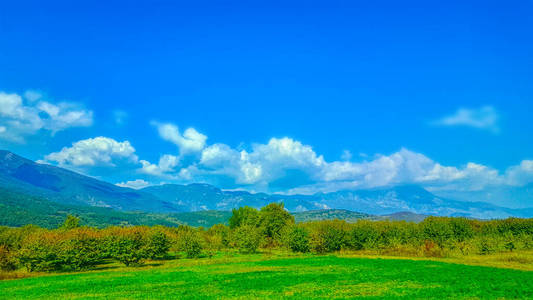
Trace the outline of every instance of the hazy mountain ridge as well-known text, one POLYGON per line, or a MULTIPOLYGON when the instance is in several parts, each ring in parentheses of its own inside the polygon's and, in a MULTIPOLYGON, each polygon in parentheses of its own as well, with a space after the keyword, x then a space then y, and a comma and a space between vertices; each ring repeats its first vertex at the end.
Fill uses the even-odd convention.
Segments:
POLYGON ((178 212, 186 209, 158 199, 150 194, 128 188, 124 188, 61 168, 50 165, 36 163, 7 151, 0 150, 0 183, 3 188, 29 195, 42 197, 60 203, 74 205, 86 205, 111 208, 124 211, 178 212))
POLYGON ((169 184, 148 187, 140 190, 121 187, 54 166, 36 163, 7 151, 0 151, 0 183, 1 187, 12 192, 39 197, 67 205, 87 205, 97 207, 105 207, 123 211, 134 211, 168 213, 211 210, 226 211, 245 205, 259 208, 271 202, 283 202, 290 212, 299 212, 326 209, 336 209, 363 212, 370 215, 382 215, 400 212, 409 212, 426 215, 461 216, 477 218, 501 218, 510 216, 523 217, 533 217, 533 209, 510 209, 483 202, 465 202, 439 197, 419 186, 409 185, 350 191, 341 191, 329 193, 319 193, 312 195, 288 195, 257 193, 251 193, 244 191, 224 191, 209 184, 191 184, 187 185, 169 184))

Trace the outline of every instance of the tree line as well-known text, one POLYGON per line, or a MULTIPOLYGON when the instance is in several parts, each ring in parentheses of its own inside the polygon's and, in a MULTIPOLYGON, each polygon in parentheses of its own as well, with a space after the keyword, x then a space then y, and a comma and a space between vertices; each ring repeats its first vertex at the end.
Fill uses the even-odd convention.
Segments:
POLYGON ((429 217, 419 223, 400 221, 379 221, 361 220, 351 224, 341 220, 330 220, 295 223, 293 216, 285 210, 282 203, 272 203, 258 210, 250 207, 234 209, 228 225, 218 224, 208 228, 198 228, 182 225, 176 227, 154 226, 114 226, 101 229, 80 225, 80 219, 69 215, 63 225, 56 229, 46 229, 32 225, 16 228, 0 226, 0 269, 7 271, 25 268, 29 271, 73 271, 90 269, 104 262, 117 261, 127 266, 140 264, 149 259, 160 259, 209 257, 220 251, 236 251, 247 253, 275 249, 304 253, 322 254, 339 251, 370 251, 384 255, 427 256, 441 257, 455 255, 484 254, 533 248, 533 219, 512 218, 486 221, 449 217, 429 217))

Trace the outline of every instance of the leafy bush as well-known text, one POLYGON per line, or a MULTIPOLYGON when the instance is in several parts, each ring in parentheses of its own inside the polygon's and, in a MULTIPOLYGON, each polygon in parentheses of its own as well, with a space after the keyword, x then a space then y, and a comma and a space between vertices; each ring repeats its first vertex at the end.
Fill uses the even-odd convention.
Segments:
POLYGON ((85 270, 98 264, 102 258, 101 253, 101 238, 98 232, 90 228, 78 228, 64 234, 60 249, 58 254, 62 269, 77 270, 85 270))
POLYGON ((147 249, 147 242, 142 233, 144 232, 138 228, 114 228, 111 235, 106 238, 105 246, 112 258, 117 260, 127 266, 140 264, 145 259, 149 257, 147 249))
POLYGON ((279 242, 281 234, 282 229, 287 226, 294 223, 294 217, 289 212, 284 209, 284 203, 271 203, 264 207, 260 209, 259 225, 261 229, 263 235, 273 241, 277 241, 279 242))
POLYGON ((180 249, 185 252, 187 258, 194 258, 200 256, 202 252, 203 247, 202 246, 202 240, 200 236, 196 231, 192 230, 190 230, 181 236, 180 245, 180 249))
POLYGON ((148 256, 153 259, 162 258, 168 255, 168 252, 170 248, 170 240, 166 234, 161 231, 157 230, 152 232, 149 238, 147 248, 148 256))
POLYGON ((292 251, 296 252, 300 252, 304 253, 309 252, 309 233, 304 227, 300 226, 294 226, 291 231, 289 235, 289 246, 292 251))
POLYGON ((245 206, 237 209, 232 209, 232 215, 229 220, 229 228, 233 229, 243 225, 247 225, 258 226, 260 221, 260 215, 258 210, 251 207, 245 206))
POLYGON ((67 230, 76 228, 80 226, 79 224, 80 222, 80 218, 71 215, 67 215, 67 217, 65 221, 61 227, 61 229, 63 229, 67 230))
POLYGON ((5 271, 12 271, 16 269, 16 261, 14 256, 12 252, 5 246, 0 246, 0 270, 5 271))
POLYGON ((262 237, 259 230, 256 226, 250 225, 240 225, 235 231, 235 242, 239 250, 244 253, 252 253, 256 252, 261 242, 262 237))
POLYGON ((312 250, 318 253, 323 253, 337 251, 341 250, 344 246, 348 245, 348 225, 345 221, 335 220, 329 220, 327 221, 312 222, 311 230, 311 234, 310 245, 312 250))
POLYGON ((38 232, 30 235, 25 239, 19 252, 19 260, 22 265, 26 267, 28 271, 46 271, 61 270, 62 262, 58 254, 60 253, 60 235, 56 232, 38 232))

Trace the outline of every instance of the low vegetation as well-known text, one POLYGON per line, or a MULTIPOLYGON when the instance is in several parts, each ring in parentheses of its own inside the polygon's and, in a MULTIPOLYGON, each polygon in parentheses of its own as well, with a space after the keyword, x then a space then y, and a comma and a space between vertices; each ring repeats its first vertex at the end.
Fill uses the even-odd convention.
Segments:
POLYGON ((284 209, 283 204, 272 203, 259 210, 248 207, 234 209, 228 225, 218 224, 210 228, 183 226, 174 227, 156 226, 113 226, 101 229, 79 225, 79 219, 70 215, 58 229, 46 229, 32 225, 16 228, 0 227, 0 267, 5 273, 23 268, 30 272, 69 271, 86 270, 104 262, 116 261, 128 266, 138 266, 148 259, 211 257, 219 251, 238 251, 242 253, 253 253, 261 249, 269 251, 276 249, 295 252, 324 254, 341 251, 371 251, 376 254, 418 257, 454 257, 475 254, 483 255, 533 249, 533 219, 512 219, 483 221, 461 218, 430 217, 419 223, 399 221, 380 221, 360 220, 354 223, 337 220, 314 221, 295 224, 293 216, 284 209))

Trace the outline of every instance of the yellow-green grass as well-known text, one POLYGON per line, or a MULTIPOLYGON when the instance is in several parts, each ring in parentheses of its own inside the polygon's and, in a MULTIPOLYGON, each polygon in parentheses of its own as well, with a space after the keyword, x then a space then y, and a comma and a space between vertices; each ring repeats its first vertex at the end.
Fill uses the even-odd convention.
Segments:
POLYGON ((474 299, 533 298, 533 272, 520 270, 468 265, 432 260, 367 257, 356 257, 352 254, 326 256, 273 254, 237 255, 226 254, 214 258, 194 259, 183 259, 161 262, 150 262, 144 267, 128 268, 113 264, 103 266, 103 269, 87 272, 64 274, 52 274, 21 279, 0 281, 0 298, 11 299, 23 298, 28 299, 66 299, 70 298, 81 299, 97 298, 148 299, 194 298, 198 299, 255 298, 341 298, 363 297, 380 299, 387 298, 413 299, 418 298, 474 299))

